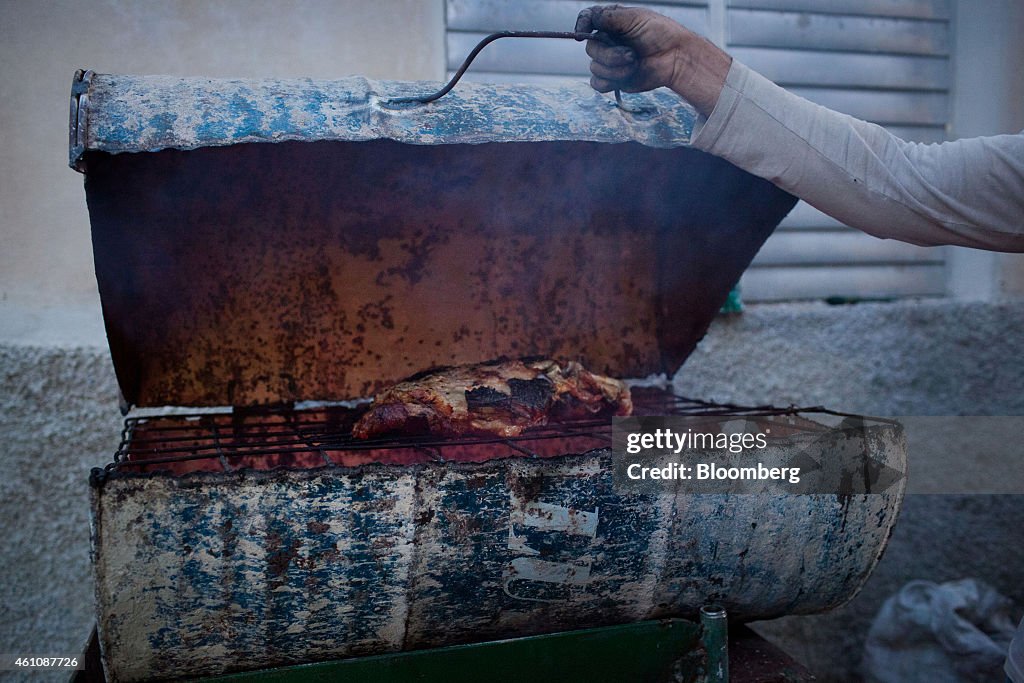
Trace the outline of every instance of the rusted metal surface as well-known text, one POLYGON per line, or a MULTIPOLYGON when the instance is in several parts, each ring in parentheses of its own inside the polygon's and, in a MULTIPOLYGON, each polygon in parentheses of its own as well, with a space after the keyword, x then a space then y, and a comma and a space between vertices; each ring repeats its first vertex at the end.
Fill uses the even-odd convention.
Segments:
MULTIPOLYGON (((260 471, 196 472, 179 477, 114 474, 93 491, 93 544, 100 639, 108 674, 117 681, 209 674, 256 667, 430 647, 673 616, 693 617, 708 600, 721 604, 737 621, 828 610, 851 598, 867 578, 886 543, 902 498, 902 485, 872 495, 618 495, 613 489, 609 450, 599 450, 545 459, 506 458, 479 463, 459 462, 260 471)), ((873 424, 866 439, 872 459, 903 471, 906 450, 898 425, 873 424)), ((815 440, 822 457, 839 446, 826 438, 815 440)))
POLYGON ((372 142, 287 143, 139 154, 87 154, 86 188, 92 224, 96 272, 113 359, 124 398, 136 405, 240 405, 365 396, 425 368, 532 354, 579 361, 593 371, 620 377, 675 371, 703 334, 729 290, 794 199, 765 182, 696 150, 573 142, 415 146, 380 140, 372 142))
POLYGON ((99 288, 115 367, 125 400, 136 405, 240 405, 357 397, 431 366, 534 354, 581 360, 597 371, 622 377, 674 371, 694 346, 735 281, 794 200, 766 182, 686 146, 694 123, 694 111, 669 92, 649 93, 635 98, 650 115, 634 116, 582 84, 557 88, 464 84, 438 102, 410 107, 383 107, 382 100, 427 91, 432 84, 339 80, 248 81, 93 74, 87 82, 77 82, 76 136, 71 162, 88 169, 86 183, 99 288))

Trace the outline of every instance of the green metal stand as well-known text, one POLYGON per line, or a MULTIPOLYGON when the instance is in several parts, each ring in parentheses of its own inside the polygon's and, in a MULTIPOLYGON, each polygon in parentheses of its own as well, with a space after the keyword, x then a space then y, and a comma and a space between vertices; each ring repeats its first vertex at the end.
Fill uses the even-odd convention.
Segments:
POLYGON ((717 605, 708 605, 701 608, 700 613, 702 640, 706 657, 705 668, 705 683, 728 683, 729 679, 728 638, 727 614, 725 609, 717 605))
POLYGON ((233 674, 212 679, 225 682, 358 681, 362 683, 392 683, 410 681, 455 683, 543 681, 557 680, 561 683, 613 681, 659 682, 680 680, 689 683, 728 683, 725 611, 716 608, 701 614, 702 625, 679 619, 670 619, 418 651, 399 653, 233 674))

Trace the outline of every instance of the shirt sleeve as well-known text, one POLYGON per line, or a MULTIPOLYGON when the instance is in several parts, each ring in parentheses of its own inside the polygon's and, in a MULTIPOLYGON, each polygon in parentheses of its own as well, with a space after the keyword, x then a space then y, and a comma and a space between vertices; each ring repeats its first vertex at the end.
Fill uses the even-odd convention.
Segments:
POLYGON ((948 244, 1010 252, 1024 252, 1024 133, 965 139, 937 144, 923 144, 904 141, 880 127, 822 107, 784 90, 734 59, 721 94, 712 115, 696 127, 691 144, 772 182, 834 218, 873 235, 927 246, 948 244))

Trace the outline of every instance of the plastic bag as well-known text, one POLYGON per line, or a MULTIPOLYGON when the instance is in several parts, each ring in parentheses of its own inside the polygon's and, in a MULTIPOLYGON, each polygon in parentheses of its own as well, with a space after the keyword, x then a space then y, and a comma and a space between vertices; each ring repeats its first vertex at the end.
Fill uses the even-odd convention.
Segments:
POLYGON ((1015 629, 1010 617, 1012 602, 981 580, 964 579, 942 584, 925 581, 911 581, 883 604, 868 633, 863 662, 864 678, 871 683, 987 683, 1005 680, 1003 666, 1015 629))

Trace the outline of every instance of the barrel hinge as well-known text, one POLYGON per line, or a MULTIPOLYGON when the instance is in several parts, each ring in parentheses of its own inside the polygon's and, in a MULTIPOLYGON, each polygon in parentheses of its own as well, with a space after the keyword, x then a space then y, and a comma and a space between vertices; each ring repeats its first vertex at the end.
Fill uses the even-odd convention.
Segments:
POLYGON ((78 172, 85 173, 84 154, 87 136, 88 92, 95 71, 78 69, 72 81, 70 108, 69 133, 69 166, 78 172))

